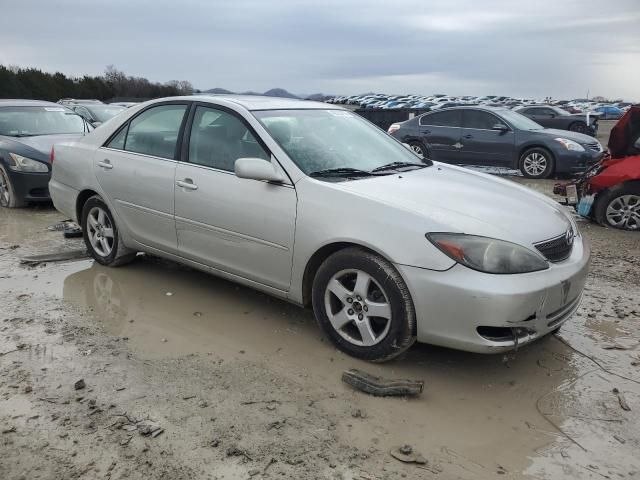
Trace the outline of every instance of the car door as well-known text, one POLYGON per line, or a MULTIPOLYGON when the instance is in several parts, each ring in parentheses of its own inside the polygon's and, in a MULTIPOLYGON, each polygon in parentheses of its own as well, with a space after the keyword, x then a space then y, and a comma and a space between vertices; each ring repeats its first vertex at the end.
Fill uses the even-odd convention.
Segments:
POLYGON ((246 157, 262 158, 281 168, 245 120, 235 112, 221 107, 198 105, 193 111, 183 147, 183 161, 177 165, 175 188, 175 212, 179 254, 193 261, 284 291, 289 290, 297 203, 296 191, 290 182, 280 184, 237 178, 234 172, 235 159, 246 157))
POLYGON ((424 114, 419 120, 419 129, 421 138, 428 150, 430 158, 439 161, 451 163, 456 163, 460 162, 459 150, 461 147, 460 139, 461 125, 461 111, 458 109, 424 114))
POLYGON ((514 153, 515 137, 513 130, 499 117, 490 112, 474 109, 462 109, 461 147, 459 153, 461 163, 476 165, 485 165, 498 166, 511 165, 514 153), (499 125, 505 129, 495 129, 499 125))
POLYGON ((97 150, 94 159, 94 169, 97 179, 109 202, 125 225, 134 240, 144 245, 172 253, 177 253, 177 242, 174 213, 174 188, 176 164, 188 107, 186 102, 169 102, 151 107, 141 112, 128 122, 108 140, 104 147, 97 150))

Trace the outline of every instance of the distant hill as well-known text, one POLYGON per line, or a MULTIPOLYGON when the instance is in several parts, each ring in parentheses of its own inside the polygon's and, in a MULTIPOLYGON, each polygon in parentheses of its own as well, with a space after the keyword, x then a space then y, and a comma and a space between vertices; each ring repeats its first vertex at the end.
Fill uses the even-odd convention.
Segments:
MULTIPOLYGON (((298 99, 301 97, 295 95, 282 88, 274 88, 262 93, 252 91, 242 92, 241 95, 263 95, 265 96, 298 99)), ((232 94, 236 93, 223 88, 213 88, 211 89, 202 91, 202 93, 221 94, 232 94)))
POLYGON ((278 88, 274 88, 264 92, 264 94, 263 95, 272 97, 289 98, 298 99, 299 97, 291 93, 284 89, 278 88))
POLYGON ((223 88, 211 88, 213 89, 206 90, 202 93, 222 94, 230 94, 235 93, 223 88))

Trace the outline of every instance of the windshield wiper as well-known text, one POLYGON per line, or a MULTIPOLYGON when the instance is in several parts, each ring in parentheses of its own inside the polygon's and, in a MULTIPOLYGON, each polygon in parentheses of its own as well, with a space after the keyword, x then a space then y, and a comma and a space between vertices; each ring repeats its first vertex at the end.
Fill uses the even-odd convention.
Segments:
POLYGON ((309 176, 314 177, 321 177, 344 176, 352 177, 363 176, 372 176, 376 174, 368 171, 347 167, 339 167, 337 168, 333 168, 316 171, 309 173, 309 176))
POLYGON ((411 162, 397 161, 374 168, 371 172, 380 172, 388 170, 392 170, 404 167, 411 167, 424 168, 429 165, 425 163, 417 163, 411 162))

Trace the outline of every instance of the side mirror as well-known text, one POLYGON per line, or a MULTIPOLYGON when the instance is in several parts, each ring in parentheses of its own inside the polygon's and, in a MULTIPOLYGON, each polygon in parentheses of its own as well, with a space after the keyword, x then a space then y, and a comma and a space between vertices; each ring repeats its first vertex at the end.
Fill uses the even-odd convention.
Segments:
POLYGON ((509 127, 507 125, 499 123, 495 124, 494 124, 491 129, 496 131, 505 132, 509 131, 509 127))
POLYGON ((276 170, 272 163, 266 160, 258 158, 241 158, 236 160, 235 165, 235 173, 238 178, 257 180, 272 182, 284 182, 284 177, 280 172, 276 170))

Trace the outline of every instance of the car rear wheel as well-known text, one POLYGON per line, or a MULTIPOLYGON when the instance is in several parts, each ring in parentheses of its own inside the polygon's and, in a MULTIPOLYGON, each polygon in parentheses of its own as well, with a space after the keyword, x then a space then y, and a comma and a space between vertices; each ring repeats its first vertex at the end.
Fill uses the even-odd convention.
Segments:
POLYGON ((429 157, 427 148, 425 146, 422 142, 418 141, 409 141, 408 144, 413 152, 422 157, 423 158, 427 158, 429 157))
POLYGON ((100 264, 114 267, 131 262, 135 258, 136 252, 125 247, 121 240, 120 235, 113 217, 109 209, 102 199, 98 196, 92 196, 85 203, 82 210, 82 227, 84 240, 87 248, 92 257, 100 264))
POLYGON ((324 332, 339 349, 355 357, 367 360, 380 362, 389 360, 401 354, 413 344, 416 319, 414 306, 408 289, 402 278, 392 264, 379 256, 358 248, 348 248, 337 252, 326 259, 320 267, 314 279, 312 290, 312 299, 315 316, 324 332))
POLYGON ((541 179, 549 177, 554 172, 555 164, 553 157, 550 152, 542 148, 535 147, 527 150, 521 155, 519 163, 519 169, 525 177, 541 179))
POLYGON ((580 133, 585 134, 587 133, 587 127, 585 123, 581 122, 574 122, 576 123, 572 123, 569 127, 570 132, 571 131, 580 133))
POLYGON ((598 223, 623 230, 640 231, 640 184, 636 183, 624 184, 617 185, 601 193, 597 201, 595 208, 595 218, 598 223))
POLYGON ((14 190, 13 186, 5 169, 4 166, 0 165, 0 206, 8 208, 15 208, 24 207, 27 203, 22 199, 17 197, 14 190))

